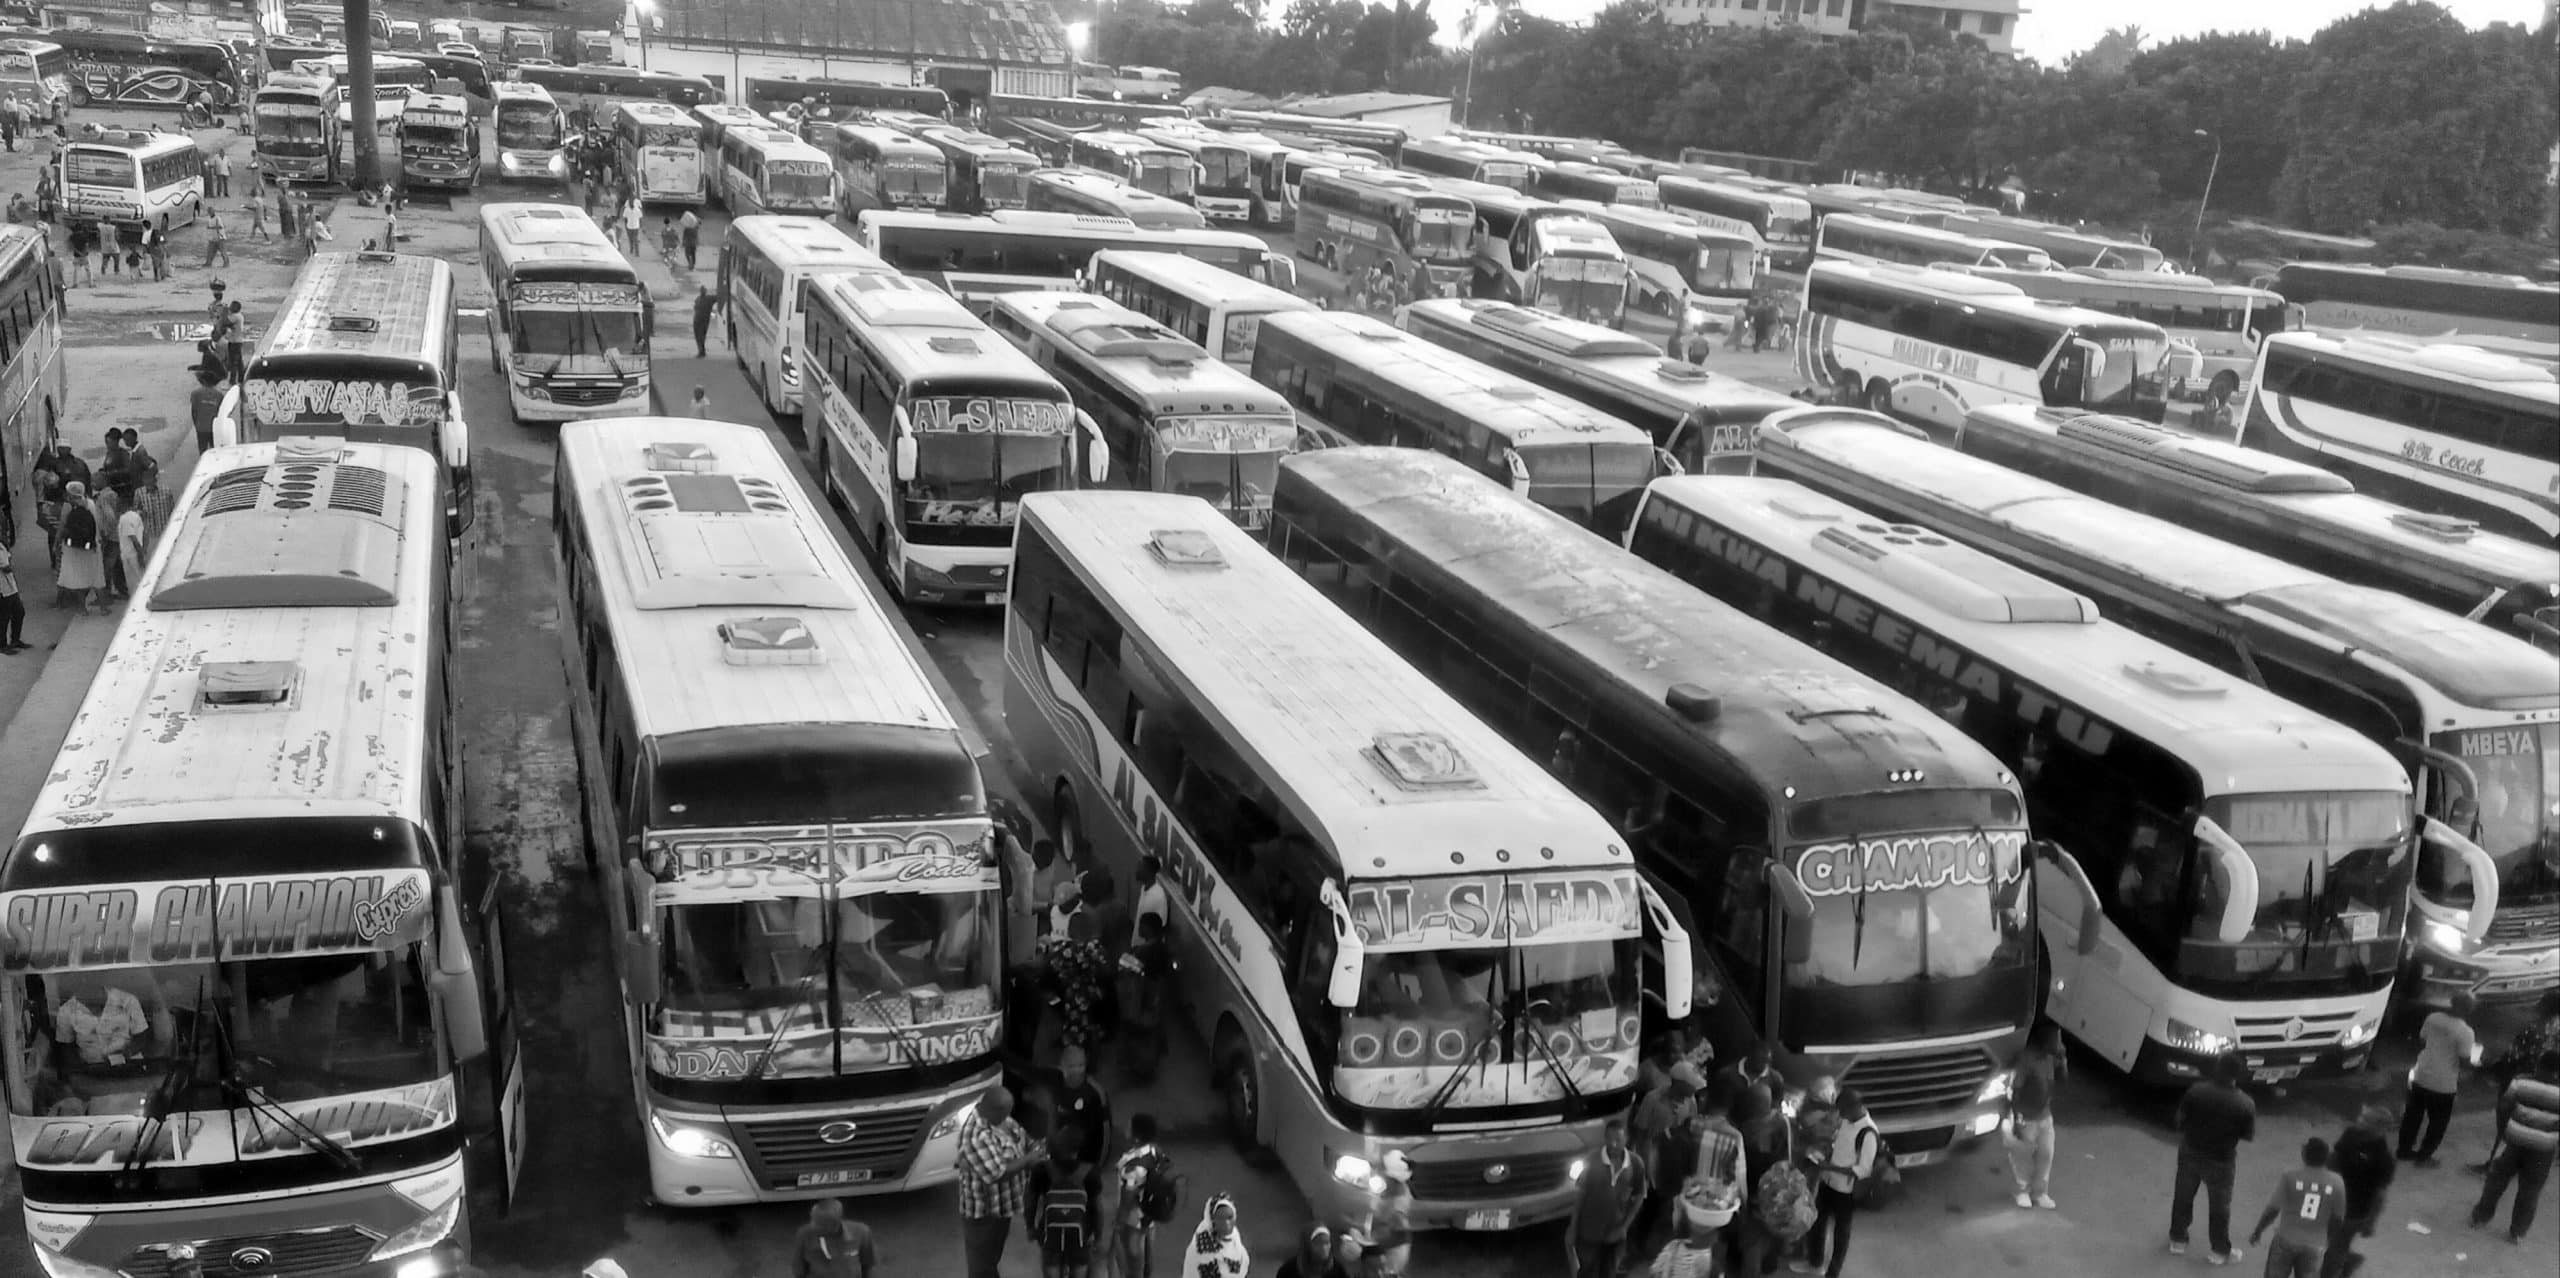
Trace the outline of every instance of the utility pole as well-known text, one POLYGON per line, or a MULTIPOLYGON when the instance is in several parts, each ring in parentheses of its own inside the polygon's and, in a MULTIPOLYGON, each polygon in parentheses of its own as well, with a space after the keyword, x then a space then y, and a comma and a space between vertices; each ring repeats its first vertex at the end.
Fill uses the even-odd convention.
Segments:
POLYGON ((343 8, 348 66, 348 81, 345 91, 349 99, 355 163, 350 183, 357 192, 373 190, 381 184, 376 112, 375 79, 370 24, 372 12, 369 0, 344 0, 343 8))

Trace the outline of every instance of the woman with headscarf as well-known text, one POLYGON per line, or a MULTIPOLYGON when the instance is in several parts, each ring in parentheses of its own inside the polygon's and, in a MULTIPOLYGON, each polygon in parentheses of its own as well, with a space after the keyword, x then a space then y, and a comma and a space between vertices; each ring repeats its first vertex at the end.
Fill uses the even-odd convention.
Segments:
POLYGON ((1332 1231, 1321 1221, 1309 1223, 1302 1232, 1300 1245, 1296 1253, 1282 1263, 1277 1273, 1277 1278, 1352 1278, 1341 1268, 1336 1255, 1332 1231))
POLYGON ((1204 1207, 1202 1221, 1186 1249, 1184 1263, 1179 1272, 1185 1278, 1244 1278, 1251 1266, 1250 1255, 1239 1228, 1237 1208, 1231 1196, 1222 1193, 1212 1196, 1204 1207))
POLYGON ((105 583, 100 549, 107 535, 94 503, 90 501, 86 482, 75 480, 66 485, 60 563, 58 568, 56 606, 63 607, 79 606, 85 614, 94 604, 96 593, 105 583))

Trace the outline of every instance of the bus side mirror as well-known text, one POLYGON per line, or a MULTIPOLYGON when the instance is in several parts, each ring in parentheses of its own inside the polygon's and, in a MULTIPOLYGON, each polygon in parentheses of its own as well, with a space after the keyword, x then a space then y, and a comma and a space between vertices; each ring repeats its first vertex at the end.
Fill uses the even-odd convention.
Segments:
POLYGON ((461 413, 461 399, 458 392, 447 396, 446 456, 445 461, 449 477, 449 499, 452 503, 447 510, 448 538, 460 538, 474 522, 475 497, 469 428, 461 413))
POLYGON ((1330 1006, 1345 1010, 1357 1007, 1364 978, 1365 947, 1337 884, 1331 880, 1324 880, 1319 887, 1319 903, 1325 911, 1332 929, 1336 948, 1331 970, 1328 976, 1327 1001, 1330 1006))
POLYGON ((2436 818, 2424 817, 2419 835, 2422 843, 2438 847, 2463 864, 2470 877, 2473 895, 2465 928, 2467 941, 2475 947, 2484 941, 2498 908, 2499 874, 2495 861, 2477 844, 2436 818))
POLYGON ((636 1005, 654 1004, 659 998, 659 941, 654 929, 653 899, 655 879, 637 858, 626 861, 623 872, 623 884, 631 917, 631 924, 620 955, 626 1000, 636 1005))
POLYGON ((1108 477, 1112 461, 1108 443, 1100 434, 1097 425, 1084 410, 1076 410, 1075 419, 1085 441, 1085 476, 1087 484, 1098 487, 1104 484, 1108 477))
POLYGON ((1524 460, 1515 449, 1505 448, 1500 455, 1508 473, 1510 487, 1515 494, 1527 497, 1530 487, 1530 476, 1524 460))
POLYGON ((1294 262, 1286 256, 1277 254, 1267 254, 1265 258, 1266 267, 1272 286, 1294 294, 1299 286, 1294 262))
POLYGON ((898 425, 893 448, 893 470, 896 478, 902 482, 910 482, 915 479, 918 467, 918 449, 915 439, 905 428, 903 419, 898 425))
POLYGON ((439 1007, 456 1061, 476 1060, 488 1051, 484 1014, 469 957, 471 952, 453 891, 448 887, 437 892, 437 965, 430 979, 430 993, 439 1007))
POLYGON ((225 393, 216 414, 212 429, 213 442, 217 446, 230 446, 240 444, 244 433, 242 417, 244 406, 241 388, 236 381, 225 393))
POLYGON ((2261 890, 2255 865, 2244 848, 2210 818, 2199 816, 2193 828, 2200 847, 2224 889, 2223 907, 2215 938, 2222 944, 2238 944, 2246 940, 2254 925, 2261 890))
POLYGON ((2050 876, 2056 880, 2055 892, 2066 890, 2080 903, 2074 952, 2084 956, 2093 953, 2101 937, 2102 907, 2096 890, 2083 869, 2059 844, 2051 840, 2034 840, 2029 847, 2037 876, 2050 876))
POLYGON ((1663 963, 1663 999, 1666 1016, 1674 1022, 1690 1016, 1694 1004, 1695 986, 1691 938, 1670 907, 1648 882, 1639 877, 1635 880, 1641 906, 1658 935, 1663 963))
POLYGON ((1673 453, 1666 448, 1656 447, 1654 451, 1655 457, 1655 478, 1684 475, 1687 470, 1673 453))
POLYGON ((1810 961, 1812 952, 1811 926, 1813 913, 1811 896, 1791 868, 1774 862, 1769 870, 1773 897, 1779 907, 1782 930, 1782 958, 1788 964, 1801 964, 1810 961))

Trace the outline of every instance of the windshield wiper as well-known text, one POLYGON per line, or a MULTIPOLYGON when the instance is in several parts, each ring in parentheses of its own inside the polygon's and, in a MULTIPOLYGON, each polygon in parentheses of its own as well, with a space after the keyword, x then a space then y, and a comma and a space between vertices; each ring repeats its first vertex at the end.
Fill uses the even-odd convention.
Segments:
POLYGON ((1544 1036, 1536 1031, 1536 1027, 1531 1025, 1527 1036, 1553 1076, 1557 1079, 1566 1092, 1568 1099, 1577 1102, 1583 1099, 1583 1093, 1544 1036))
MULTIPOLYGON (((321 1154, 345 1172, 356 1173, 362 1170, 361 1160, 349 1147, 302 1119, 246 1081, 239 1068, 239 1058, 234 1049, 227 1025, 217 1010, 214 1025, 219 1079, 225 1092, 255 1112, 265 1116, 281 1130, 292 1133, 309 1148, 321 1154)), ((239 1151, 234 1134, 235 1154, 239 1151)))
POLYGON ((1422 1111, 1421 1117, 1426 1124, 1434 1121, 1452 1100, 1459 1084, 1468 1070, 1479 1065, 1486 1049, 1496 1040, 1505 1021, 1500 1013, 1488 1003, 1483 1007, 1486 1023, 1482 1032, 1463 1058, 1429 1099, 1422 1111))
MULTIPOLYGON (((791 1023, 786 1016, 778 1020, 757 1058, 744 1077, 744 1081, 755 1082, 763 1076, 781 1039, 791 1029, 791 1023)), ((795 987, 792 1000, 785 1007, 808 1001, 809 989, 828 967, 818 967, 803 975, 795 987)), ((831 954, 822 952, 822 961, 831 967, 831 954)), ((823 1026, 829 1019, 821 1015, 818 1019, 823 1026)))
POLYGON ((1853 833, 1850 843, 1854 860, 1851 868, 1856 877, 1853 901, 1853 927, 1852 966, 1853 970, 1862 965, 1863 937, 1866 925, 1868 885, 1864 871, 1863 834, 1853 833))
MULTIPOLYGON (((179 1097, 195 1068, 197 1054, 201 1048, 204 1013, 209 977, 200 976, 198 997, 191 1015, 189 1049, 155 1083, 144 1100, 144 1121, 137 1139, 119 1170, 119 1176, 130 1176, 149 1160, 150 1151, 165 1127, 168 1115, 175 1109, 179 1097)), ((173 1027, 171 1048, 173 1056, 177 1055, 173 1027)))

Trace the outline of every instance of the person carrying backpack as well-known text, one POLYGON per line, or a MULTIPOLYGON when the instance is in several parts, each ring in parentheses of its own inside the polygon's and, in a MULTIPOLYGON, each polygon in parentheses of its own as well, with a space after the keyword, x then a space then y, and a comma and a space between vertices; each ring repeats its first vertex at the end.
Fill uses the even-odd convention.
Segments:
POLYGON ((87 495, 87 485, 79 480, 66 483, 62 524, 60 561, 57 572, 56 607, 79 606, 85 614, 94 607, 98 590, 106 584, 100 551, 101 531, 96 511, 87 495))
POLYGON ((1081 1128, 1067 1123, 1054 1132, 1048 1142, 1048 1160, 1032 1169, 1029 1181, 1027 1231, 1039 1254, 1044 1278, 1085 1278, 1090 1265, 1094 1212, 1089 1180, 1094 1168, 1080 1160, 1077 1153, 1086 1140, 1081 1128))
POLYGON ((823 1199, 812 1204, 808 1223, 799 1228, 793 1242, 791 1278, 872 1278, 877 1271, 877 1257, 871 1230, 864 1224, 848 1220, 841 1200, 823 1199))
POLYGON ((1857 1190, 1875 1168, 1882 1146, 1881 1132, 1868 1113, 1856 1088, 1842 1088, 1837 1099, 1839 1122, 1828 1149, 1822 1151, 1816 1193, 1816 1217, 1807 1236, 1806 1260, 1793 1266, 1796 1272, 1809 1273, 1818 1267, 1830 1278, 1840 1278, 1848 1250, 1857 1206, 1857 1190))
POLYGON ((1736 1125, 1744 1138, 1745 1176, 1750 1188, 1750 1203, 1729 1232, 1735 1271, 1747 1278, 1759 1278, 1783 1250, 1806 1236, 1816 1216, 1816 1201, 1810 1180, 1797 1160, 1794 1127, 1787 1115, 1777 1109, 1769 1083, 1756 1081, 1744 1087, 1735 1109, 1736 1125))
POLYGON ((1151 1113, 1132 1114, 1127 1124, 1128 1146, 1116 1162, 1117 1197, 1112 1217, 1110 1247, 1111 1270, 1121 1278, 1144 1278, 1152 1273, 1152 1246, 1156 1227, 1172 1220, 1180 1207, 1181 1183, 1170 1158, 1157 1145, 1157 1122, 1151 1113))

